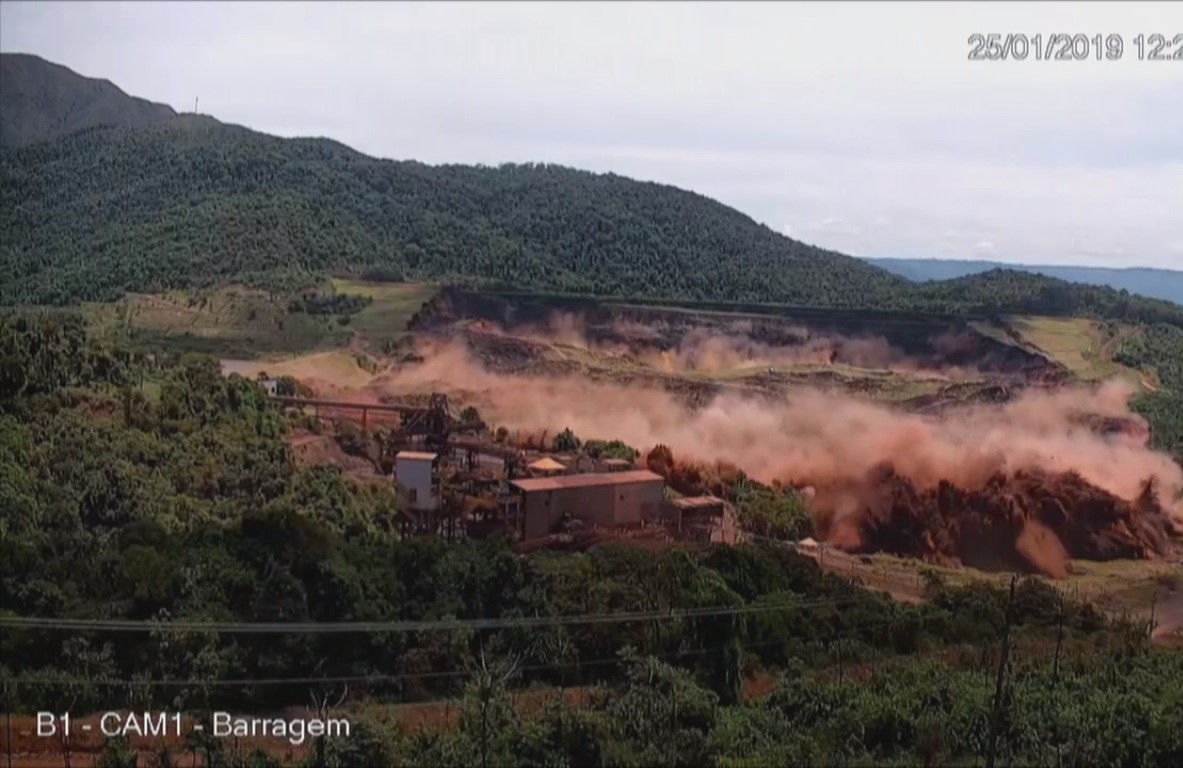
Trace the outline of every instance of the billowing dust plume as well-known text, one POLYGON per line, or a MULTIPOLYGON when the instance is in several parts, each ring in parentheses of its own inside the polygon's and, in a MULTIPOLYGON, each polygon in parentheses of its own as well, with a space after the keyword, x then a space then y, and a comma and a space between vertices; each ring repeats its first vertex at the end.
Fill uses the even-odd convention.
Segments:
MULTIPOLYGON (((724 393, 699 410, 690 411, 662 389, 614 386, 571 377, 525 377, 490 373, 474 363, 462 343, 426 342, 420 350, 425 362, 384 374, 369 385, 373 394, 394 395, 437 389, 457 393, 477 404, 486 421, 519 429, 552 432, 568 427, 582 438, 619 439, 642 450, 657 444, 669 445, 679 459, 736 464, 754 479, 811 488, 810 507, 820 531, 851 548, 858 548, 877 527, 891 526, 909 503, 916 511, 917 523, 932 512, 951 515, 977 508, 995 515, 1035 519, 1030 505, 1040 506, 1051 517, 1076 515, 1085 496, 1095 508, 1101 496, 1141 506, 1163 531, 1172 523, 1183 528, 1183 470, 1166 455, 1147 448, 1143 430, 1098 432, 1089 423, 1112 420, 1145 424, 1128 409, 1129 388, 1115 381, 1096 388, 1024 393, 1007 404, 966 406, 938 418, 901 412, 839 394, 799 388, 775 403, 724 393), (1080 481, 1072 492, 1058 495, 1053 486, 1069 476, 1080 481), (912 501, 893 504, 911 493, 912 501)), ((1056 567, 1037 565, 1037 569, 1056 573, 1056 567)), ((1019 526, 1027 539, 1038 535, 1019 526)))
MULTIPOLYGON (((489 320, 478 321, 470 328, 479 333, 506 335, 546 343, 557 343, 603 354, 630 358, 668 373, 699 371, 711 373, 734 369, 794 365, 829 365, 840 364, 869 369, 912 372, 935 367, 892 346, 885 338, 878 336, 849 337, 814 333, 803 327, 780 328, 783 343, 771 344, 753 338, 753 323, 749 320, 730 321, 723 329, 693 327, 684 333, 670 332, 677 342, 667 343, 661 328, 617 317, 611 325, 612 340, 593 338, 583 316, 555 310, 545 324, 518 324, 510 331, 489 320)), ((965 340, 950 332, 932 340, 934 350, 939 353, 952 351, 965 340)), ((973 372, 945 365, 940 372, 943 378, 965 378, 973 372)))

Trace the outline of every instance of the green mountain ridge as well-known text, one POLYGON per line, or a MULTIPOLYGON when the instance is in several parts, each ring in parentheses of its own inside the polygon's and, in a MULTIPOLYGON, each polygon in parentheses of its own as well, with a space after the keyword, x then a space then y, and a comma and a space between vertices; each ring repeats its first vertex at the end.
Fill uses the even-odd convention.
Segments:
POLYGON ((808 301, 819 293, 842 305, 856 305, 867 291, 882 294, 906 285, 904 280, 852 258, 791 241, 734 210, 691 192, 616 176, 545 165, 505 165, 495 168, 376 160, 324 139, 279 139, 201 117, 181 116, 167 123, 139 130, 96 129, 6 153, 0 160, 0 225, 11 235, 3 245, 4 301, 59 303, 76 299, 112 299, 124 291, 185 287, 255 273, 291 270, 312 272, 380 264, 396 266, 417 279, 473 278, 555 291, 734 300, 808 301))
POLYGON ((1183 306, 1008 270, 920 286, 856 258, 795 241, 716 201, 676 187, 547 164, 438 165, 372 158, 324 138, 283 139, 190 113, 140 126, 92 126, 63 137, 0 152, 0 304, 58 304, 118 298, 126 292, 197 288, 240 281, 283 290, 311 285, 329 273, 381 266, 415 280, 464 283, 587 295, 940 312, 1029 312, 1088 315, 1183 325, 1183 306))
POLYGON ((867 262, 885 269, 915 282, 941 281, 1000 269, 1036 273, 1072 282, 1109 287, 1148 297, 1183 303, 1183 271, 1157 268, 1134 267, 1112 268, 1057 265, 1019 264, 977 260, 969 261, 937 259, 865 258, 867 262))

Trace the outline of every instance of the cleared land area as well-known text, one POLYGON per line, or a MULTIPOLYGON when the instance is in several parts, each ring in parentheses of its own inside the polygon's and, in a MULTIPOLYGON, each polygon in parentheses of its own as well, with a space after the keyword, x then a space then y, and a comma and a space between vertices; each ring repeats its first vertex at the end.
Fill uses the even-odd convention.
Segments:
POLYGON ((131 294, 115 303, 84 305, 97 333, 125 337, 143 347, 173 351, 191 351, 223 356, 250 357, 281 352, 300 352, 343 344, 349 339, 349 331, 332 325, 327 318, 289 311, 287 298, 241 287, 199 293, 131 294))
POLYGON ((333 278, 332 285, 337 294, 367 297, 373 302, 351 317, 349 327, 365 339, 372 348, 379 349, 383 343, 397 341, 405 335, 409 320, 437 290, 435 286, 416 283, 382 283, 351 279, 333 278))
POLYGON ((248 359, 281 357, 330 350, 348 345, 380 351, 385 343, 396 343, 405 333, 409 320, 436 289, 429 285, 405 283, 389 284, 333 278, 321 295, 367 296, 371 301, 354 314, 314 314, 293 310, 291 296, 237 286, 198 292, 173 292, 162 294, 131 294, 116 302, 83 305, 96 333, 111 338, 125 338, 144 348, 176 352, 201 352, 224 358, 248 359))
POLYGON ((225 374, 236 373, 247 378, 256 378, 261 372, 270 377, 291 376, 322 392, 335 387, 363 387, 372 380, 374 374, 363 366, 365 356, 346 349, 336 349, 284 359, 250 360, 224 358, 221 362, 225 374))
POLYGON ((1122 338, 1133 332, 1132 328, 1120 327, 1117 334, 1108 334, 1101 323, 1090 319, 1029 316, 1007 317, 1008 323, 1024 342, 1043 351, 1050 357, 1065 366, 1076 378, 1086 381, 1096 381, 1115 377, 1119 377, 1139 387, 1143 378, 1140 372, 1121 365, 1112 360, 1113 350, 1122 338))
MULTIPOLYGON (((1142 621, 1154 620, 1158 628, 1154 637, 1164 642, 1177 640, 1183 621, 1179 615, 1183 605, 1183 554, 1177 554, 1173 559, 1155 560, 1071 561, 1072 573, 1066 578, 1049 581, 1068 598, 1087 600, 1113 616, 1129 616, 1142 621)), ((962 586, 985 580, 1001 587, 1009 584, 1010 574, 986 571, 969 567, 948 567, 888 554, 852 555, 833 549, 811 553, 824 570, 847 577, 871 589, 885 591, 898 600, 909 602, 923 602, 929 578, 936 577, 949 586, 962 586)))

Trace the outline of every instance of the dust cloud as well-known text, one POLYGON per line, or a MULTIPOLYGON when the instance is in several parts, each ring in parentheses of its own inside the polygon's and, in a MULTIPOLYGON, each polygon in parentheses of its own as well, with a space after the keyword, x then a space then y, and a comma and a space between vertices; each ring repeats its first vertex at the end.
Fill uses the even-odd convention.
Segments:
POLYGON ((724 393, 693 412, 662 389, 596 383, 574 377, 532 377, 491 373, 473 361, 462 342, 424 342, 419 350, 425 362, 384 373, 369 384, 372 393, 394 396, 433 389, 458 393, 475 402, 488 422, 528 431, 571 429, 582 438, 620 439, 642 450, 657 444, 669 445, 678 457, 707 462, 725 461, 739 466, 754 479, 816 489, 810 507, 816 517, 835 519, 864 514, 866 479, 886 466, 917 489, 936 489, 943 483, 974 493, 1000 478, 1027 471, 1052 476, 1074 473, 1089 485, 1132 504, 1142 496, 1149 480, 1176 525, 1183 526, 1183 470, 1167 455, 1148 449, 1142 436, 1121 431, 1098 434, 1081 415, 1141 422, 1127 407, 1131 389, 1114 381, 1097 387, 1028 392, 1005 404, 964 406, 940 417, 901 412, 839 394, 802 387, 773 402, 724 393))
MULTIPOLYGON (((787 326, 778 328, 782 343, 772 345, 752 337, 756 329, 751 320, 733 320, 720 327, 692 327, 684 333, 673 331, 667 335, 677 337, 676 343, 665 344, 663 330, 655 326, 616 317, 610 327, 613 340, 593 339, 584 317, 572 313, 555 311, 544 324, 519 324, 509 330, 494 322, 482 320, 471 326, 476 332, 525 339, 542 343, 556 343, 611 356, 626 357, 667 373, 703 372, 716 373, 728 370, 796 365, 831 366, 837 364, 875 370, 936 373, 933 365, 894 347, 882 336, 849 337, 814 333, 805 327, 787 326)), ((946 355, 966 342, 960 334, 948 333, 932 339, 934 351, 946 355)), ((938 372, 942 379, 964 379, 976 372, 946 365, 938 372)))

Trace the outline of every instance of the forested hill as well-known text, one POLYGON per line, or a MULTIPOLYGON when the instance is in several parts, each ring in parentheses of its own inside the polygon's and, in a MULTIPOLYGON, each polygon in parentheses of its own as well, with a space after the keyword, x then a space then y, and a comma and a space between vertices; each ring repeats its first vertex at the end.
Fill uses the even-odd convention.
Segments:
POLYGON ((708 198, 676 188, 554 166, 508 164, 500 167, 438 166, 374 159, 324 139, 281 139, 186 114, 160 125, 137 130, 101 128, 0 155, 0 226, 5 234, 0 250, 0 301, 49 303, 114 298, 129 289, 151 291, 292 270, 320 271, 386 263, 420 279, 478 278, 536 289, 617 295, 746 301, 777 301, 850 306, 903 289, 907 281, 853 258, 795 242, 708 198))
POLYGON ((140 126, 171 119, 177 114, 171 107, 130 96, 109 81, 85 77, 65 67, 28 54, 1 53, 0 61, 0 147, 21 146, 62 136, 84 129, 105 125, 140 126))
POLYGON ((1183 325, 1183 306, 1037 276, 1001 271, 958 281, 917 285, 861 260, 794 241, 707 197, 674 187, 550 165, 436 166, 371 158, 328 139, 281 139, 188 113, 148 125, 91 127, 57 139, 0 151, 0 304, 54 304, 113 299, 130 290, 149 292, 241 281, 280 289, 302 287, 330 272, 381 266, 415 280, 472 282, 534 290, 646 298, 958 312, 1025 312, 1090 315, 1183 325))
POLYGON ((1183 271, 1152 268, 1113 268, 1051 265, 1007 264, 999 262, 931 259, 867 258, 868 262, 916 282, 947 280, 1002 269, 1036 273, 1073 282, 1109 287, 1148 297, 1183 303, 1183 271))
POLYGON ((1029 313, 1063 316, 1078 316, 1168 324, 1183 327, 1183 306, 1167 301, 1142 297, 1107 287, 1072 283, 1044 275, 1008 269, 996 269, 985 273, 915 285, 905 295, 910 306, 927 311, 951 313, 979 312, 1024 314, 1029 313))

